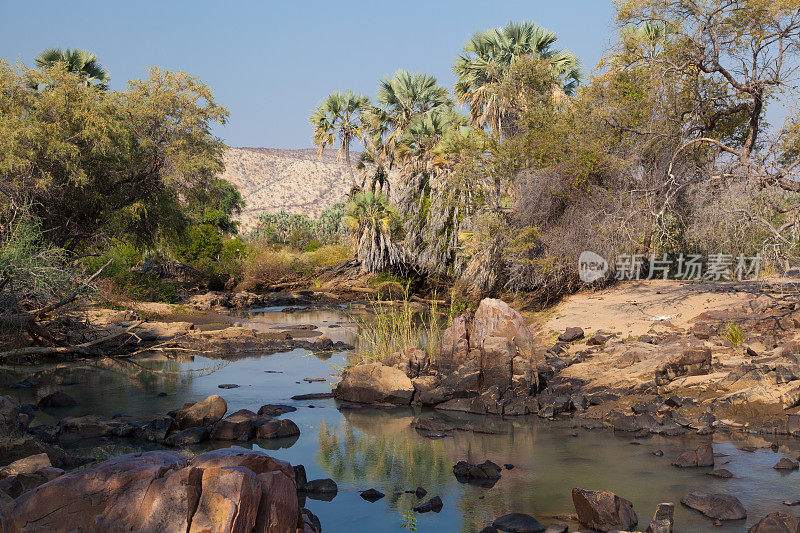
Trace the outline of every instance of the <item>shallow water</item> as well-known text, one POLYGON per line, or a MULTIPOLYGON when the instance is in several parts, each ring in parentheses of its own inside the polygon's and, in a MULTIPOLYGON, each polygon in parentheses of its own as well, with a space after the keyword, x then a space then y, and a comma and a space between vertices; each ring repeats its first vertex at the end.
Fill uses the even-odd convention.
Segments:
POLYGON ((293 327, 305 325, 316 325, 313 336, 324 334, 336 342, 343 342, 352 345, 356 342, 357 336, 355 323, 343 306, 321 308, 308 306, 292 307, 293 312, 285 312, 288 306, 275 306, 271 307, 257 308, 239 313, 235 316, 241 317, 243 325, 260 332, 266 332, 280 330, 289 330, 293 327))
MULTIPOLYGON (((266 403, 285 403, 297 406, 299 411, 285 415, 299 424, 300 438, 250 444, 295 464, 305 464, 309 478, 331 477, 339 484, 339 493, 332 502, 308 500, 306 506, 320 517, 325 532, 378 531, 409 531, 402 526, 414 517, 417 531, 472 532, 480 530, 497 517, 512 511, 534 514, 544 524, 563 521, 548 516, 573 512, 570 492, 573 487, 611 490, 633 502, 643 531, 659 501, 677 502, 690 489, 735 494, 749 511, 749 519, 717 528, 697 513, 677 505, 675 532, 743 531, 766 514, 776 510, 795 511, 780 504, 783 500, 800 498, 800 472, 783 474, 771 468, 781 456, 797 457, 800 445, 789 439, 777 454, 768 449, 749 453, 737 449, 744 445, 766 445, 762 439, 733 440, 721 434, 715 438, 716 465, 733 471, 735 478, 723 481, 703 474, 711 469, 676 469, 668 464, 693 439, 653 437, 639 440, 605 431, 582 431, 575 437, 568 423, 543 422, 536 417, 512 420, 462 416, 460 420, 501 430, 501 434, 458 433, 437 441, 422 437, 409 426, 415 415, 430 416, 431 411, 357 409, 338 411, 334 400, 292 401, 291 395, 329 391, 336 367, 344 364, 345 353, 318 357, 302 349, 287 353, 250 357, 227 363, 201 357, 180 362, 157 356, 138 357, 136 364, 169 374, 155 374, 133 367, 106 368, 80 363, 23 368, 4 368, 0 378, 0 391, 26 403, 54 390, 63 390, 77 399, 77 407, 38 414, 34 423, 49 423, 61 417, 93 413, 109 416, 117 414, 141 415, 163 413, 187 402, 218 393, 227 400, 230 412, 244 408, 254 410, 266 403), (457 483, 451 466, 460 459, 478 462, 488 458, 499 464, 515 464, 492 489, 457 483), (409 514, 409 509, 433 495, 440 495, 445 505, 441 513, 409 514), (12 390, 8 384, 30 375, 41 384, 34 390, 12 390), (388 495, 374 504, 362 500, 357 491, 373 487, 388 495), (430 492, 422 501, 404 492, 420 485, 430 492), (324 383, 303 383, 305 377, 327 377, 324 383), (236 383, 240 388, 218 389, 221 383, 236 383), (662 458, 651 455, 656 448, 665 451, 662 458)), ((221 442, 204 447, 229 445, 221 442)))

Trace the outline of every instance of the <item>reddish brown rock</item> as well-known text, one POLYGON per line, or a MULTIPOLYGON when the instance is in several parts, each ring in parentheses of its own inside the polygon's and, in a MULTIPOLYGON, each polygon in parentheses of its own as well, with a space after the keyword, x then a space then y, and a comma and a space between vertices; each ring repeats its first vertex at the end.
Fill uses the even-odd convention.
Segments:
POLYGON ((287 476, 294 477, 294 470, 290 463, 273 458, 265 453, 236 446, 215 450, 197 456, 190 460, 190 465, 199 468, 226 467, 241 466, 253 471, 256 475, 274 471, 283 471, 287 476))
POLYGON ((192 518, 189 533, 250 533, 255 525, 262 493, 260 484, 255 474, 247 468, 239 467, 228 467, 218 468, 212 467, 203 469, 202 480, 202 489, 196 511, 192 518))
POLYGON ((227 410, 227 405, 224 399, 217 395, 213 395, 200 402, 196 403, 187 403, 181 408, 169 413, 175 420, 179 430, 201 426, 211 426, 223 418, 227 410))
POLYGON ((579 522, 583 525, 597 531, 604 532, 619 530, 632 531, 638 523, 638 518, 631 502, 609 491, 595 491, 573 488, 572 496, 579 522))
POLYGON ((348 369, 334 391, 334 396, 338 399, 358 403, 385 403, 401 405, 405 405, 410 403, 414 393, 414 387, 410 378, 403 372, 397 368, 386 366, 380 363, 370 363, 361 365, 348 369))
POLYGON ((439 344, 436 362, 440 371, 444 374, 448 374, 454 371, 463 364, 468 361, 470 352, 469 331, 472 319, 472 313, 468 311, 454 318, 451 324, 442 334, 439 344))
POLYGON ((714 460, 713 449, 710 444, 701 444, 692 450, 688 450, 682 453, 673 461, 672 465, 680 468, 703 467, 714 466, 714 460))
POLYGON ((285 531, 292 531, 298 524, 299 507, 295 480, 282 472, 277 471, 257 475, 262 491, 254 533, 277 533, 285 531))

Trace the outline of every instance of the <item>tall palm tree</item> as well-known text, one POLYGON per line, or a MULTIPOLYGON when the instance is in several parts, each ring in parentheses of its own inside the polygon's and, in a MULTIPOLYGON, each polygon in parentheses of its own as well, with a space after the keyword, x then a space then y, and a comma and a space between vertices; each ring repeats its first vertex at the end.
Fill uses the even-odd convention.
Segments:
POLYGON ((314 128, 313 135, 314 143, 320 148, 317 153, 321 155, 326 146, 333 145, 338 142, 339 146, 337 157, 340 162, 344 157, 353 187, 357 186, 350 159, 350 145, 353 140, 361 140, 364 134, 364 125, 361 114, 366 109, 370 107, 370 102, 367 96, 356 94, 352 91, 332 93, 321 102, 310 117, 310 121, 314 128))
POLYGON ((58 64, 64 64, 69 72, 76 73, 83 81, 87 86, 94 85, 103 89, 107 89, 107 84, 110 80, 110 76, 107 71, 103 68, 95 54, 87 50, 77 49, 72 50, 68 49, 63 50, 59 48, 49 48, 38 55, 35 59, 37 66, 44 68, 48 68, 58 64))
POLYGON ((576 89, 581 77, 579 62, 576 56, 566 51, 552 49, 557 39, 556 34, 529 22, 518 23, 510 22, 507 26, 476 33, 464 46, 462 55, 457 58, 454 70, 457 77, 455 92, 459 100, 469 105, 473 122, 480 127, 489 127, 499 133, 510 111, 498 92, 499 84, 521 58, 532 55, 537 58, 547 60, 551 67, 553 75, 559 80, 558 87, 554 87, 554 91, 570 95, 576 89))
POLYGON ((362 114, 364 122, 367 126, 368 133, 365 137, 365 151, 363 159, 374 164, 375 174, 372 180, 372 186, 385 180, 388 176, 387 170, 393 167, 397 153, 398 145, 405 131, 415 118, 438 109, 449 109, 453 107, 453 103, 448 94, 447 89, 439 85, 435 77, 424 73, 413 73, 400 69, 390 76, 380 80, 377 95, 377 106, 372 106, 362 114))
POLYGON ((354 196, 346 205, 343 223, 355 236, 357 243, 357 257, 366 271, 373 272, 387 270, 393 267, 398 268, 403 264, 403 256, 401 248, 396 244, 395 239, 401 230, 401 221, 400 217, 386 195, 369 192, 363 192, 354 196))
POLYGON ((654 21, 648 21, 637 25, 629 25, 622 28, 621 33, 624 38, 633 40, 643 45, 647 53, 650 58, 655 58, 672 39, 676 31, 676 26, 674 23, 667 21, 658 22, 654 21))

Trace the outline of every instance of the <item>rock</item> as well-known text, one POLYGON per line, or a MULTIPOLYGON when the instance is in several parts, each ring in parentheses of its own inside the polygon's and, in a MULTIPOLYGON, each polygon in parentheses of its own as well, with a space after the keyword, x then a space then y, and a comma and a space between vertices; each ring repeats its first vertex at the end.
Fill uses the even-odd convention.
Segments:
POLYGON ((690 492, 681 498, 681 503, 690 508, 698 511, 709 518, 721 520, 738 520, 746 518, 747 514, 746 511, 738 499, 731 495, 699 492, 690 492))
POLYGON ((262 473, 257 475, 261 488, 261 496, 257 514, 257 519, 253 533, 277 533, 285 531, 294 532, 298 522, 298 517, 300 513, 295 482, 293 478, 280 471, 262 473))
POLYGON ((382 361, 385 366, 393 367, 405 373, 409 378, 417 378, 423 370, 427 367, 428 359, 426 352, 418 348, 411 347, 403 351, 398 351, 391 354, 382 361))
POLYGON ((219 440, 243 442, 252 439, 255 434, 258 421, 263 420, 255 413, 246 409, 242 409, 217 422, 213 427, 209 438, 212 440, 219 440))
POLYGON ((26 378, 20 381, 10 384, 10 388, 15 389, 26 389, 36 387, 38 384, 38 382, 30 378, 26 378))
POLYGON ((334 397, 334 393, 311 393, 307 394, 296 395, 291 397, 292 400, 311 400, 326 399, 330 399, 334 397))
POLYGON ((120 417, 112 419, 110 423, 116 428, 116 432, 119 436, 123 436, 151 442, 160 442, 164 440, 174 425, 174 419, 167 415, 157 415, 149 417, 120 417), (120 428, 116 424, 122 424, 120 428))
POLYGON ((796 533, 800 532, 800 524, 797 519, 785 513, 779 512, 775 512, 766 516, 748 530, 748 533, 796 533))
POLYGON ((33 472, 19 473, 5 478, 0 481, 0 494, 5 494, 12 498, 16 498, 23 494, 32 490, 43 484, 48 482, 64 474, 64 470, 53 467, 44 467, 33 472))
POLYGON ((427 495, 427 490, 420 486, 418 486, 413 492, 418 499, 420 499, 427 495))
POLYGON ((578 520, 582 525, 601 532, 607 532, 617 530, 633 530, 638 523, 638 519, 631 502, 609 491, 595 491, 573 488, 572 493, 573 502, 578 516, 578 520))
POLYGON ((558 336, 558 340, 562 342, 572 342, 584 338, 584 330, 579 327, 568 327, 565 331, 558 336))
POLYGON ((546 531, 544 527, 536 519, 529 515, 520 513, 511 513, 495 519, 491 526, 496 529, 508 533, 542 533, 546 531))
POLYGON ((321 533, 322 529, 321 524, 319 518, 306 508, 301 509, 302 516, 303 530, 302 528, 303 533, 321 533))
POLYGON ((598 333, 593 334, 585 343, 589 346, 602 346, 612 337, 609 335, 605 335, 598 333))
POLYGON ((171 435, 164 439, 164 444, 174 447, 180 447, 192 445, 208 440, 211 432, 210 428, 204 427, 192 427, 171 435))
POLYGON ((272 420, 264 423, 258 426, 256 432, 256 437, 259 439, 270 439, 290 437, 300 435, 300 431, 297 425, 293 421, 286 419, 281 420, 272 420))
POLYGON ((219 383, 218 388, 223 389, 232 389, 240 387, 238 384, 220 384, 219 383))
POLYGON ((488 526, 478 532, 481 533, 498 533, 498 530, 491 526, 488 526))
POLYGON ((263 452, 252 450, 237 446, 232 446, 227 448, 223 448, 204 453, 193 458, 189 462, 190 466, 198 468, 230 467, 241 466, 246 468, 258 475, 266 472, 281 471, 293 480, 295 473, 294 468, 289 463, 274 458, 263 452))
POLYGON ((433 511, 437 513, 440 512, 443 507, 443 502, 439 496, 435 496, 426 502, 420 505, 414 507, 413 510, 418 513, 425 513, 433 511))
POLYGON ((372 503, 381 499, 385 496, 385 494, 373 488, 366 490, 361 492, 360 495, 363 499, 372 503))
POLYGON ((680 454, 672 463, 673 466, 682 468, 714 466, 714 460, 713 449, 710 444, 701 444, 693 450, 688 450, 680 454))
POLYGON ((124 425, 120 423, 114 426, 111 421, 96 415, 84 415, 86 416, 65 418, 60 421, 58 425, 59 430, 58 437, 60 443, 68 445, 79 441, 95 439, 115 435, 115 432, 119 437, 124 425))
POLYGON ((203 470, 200 498, 188 532, 197 533, 215 531, 249 533, 255 524, 262 495, 262 488, 256 475, 251 471, 242 467, 225 467, 221 468, 207 468, 203 470))
MULTIPOLYGON (((488 298, 481 301, 473 319, 469 334, 469 344, 470 350, 485 349, 490 337, 507 339, 514 349, 507 355, 502 352, 506 349, 496 341, 492 342, 494 349, 500 348, 500 353, 496 353, 490 360, 482 362, 481 371, 485 372, 489 369, 495 376, 500 365, 508 364, 512 375, 515 373, 512 362, 518 351, 520 357, 529 363, 529 375, 525 378, 532 384, 534 389, 538 388, 538 374, 536 370, 537 356, 535 342, 531 331, 522 316, 502 300, 488 298)), ((487 387, 496 384, 494 378, 488 381, 487 387)), ((505 380, 505 371, 501 378, 505 380)))
POLYGON ((279 404, 267 404, 260 407, 257 413, 259 416, 266 417, 275 417, 284 414, 297 411, 297 408, 291 406, 279 404))
POLYGON ((716 469, 711 472, 708 472, 707 475, 718 478, 723 479, 728 479, 733 477, 733 474, 729 470, 725 469, 716 469))
MULTIPOLYGON (((174 452, 157 451, 119 456, 91 467, 65 474, 20 496, 5 511, 10 531, 50 531, 55 532, 78 531, 156 531, 159 524, 164 529, 175 531, 188 529, 190 500, 200 492, 193 492, 191 482, 182 491, 172 490, 168 496, 180 501, 183 505, 173 505, 169 510, 156 513, 153 496, 159 493, 153 484, 167 485, 166 480, 174 477, 177 469, 186 470, 186 458, 174 452)), ((195 481, 199 483, 199 475, 195 481)))
POLYGON ((240 341, 251 340, 255 338, 256 334, 253 329, 239 326, 233 326, 216 330, 206 330, 201 332, 201 335, 216 341, 240 341))
POLYGON ((785 457, 779 460, 778 462, 773 468, 777 470, 796 470, 800 467, 800 463, 785 457))
POLYGON ((445 375, 449 375, 466 362, 468 361, 470 349, 469 342, 469 331, 473 316, 471 310, 455 317, 448 328, 443 331, 438 344, 438 350, 436 360, 436 364, 441 374, 445 375))
POLYGON ((712 357, 711 354, 711 349, 703 346, 688 346, 668 356, 667 361, 661 365, 655 372, 655 381, 657 386, 665 385, 680 377, 701 375, 710 373, 712 357))
POLYGON ((41 453, 20 459, 0 468, 0 476, 5 477, 20 474, 30 474, 44 468, 52 468, 51 461, 46 453, 41 453))
POLYGON ((647 528, 645 533, 673 533, 674 515, 674 503, 660 503, 657 508, 651 521, 647 528))
POLYGON ((71 407, 77 405, 76 400, 66 393, 60 391, 56 391, 41 398, 38 402, 39 408, 54 408, 71 407))
POLYGON ((361 365, 348 369, 334 391, 334 396, 338 399, 358 403, 387 403, 401 405, 405 405, 410 403, 414 393, 414 387, 410 378, 403 372, 395 368, 386 366, 380 363, 370 363, 361 365))
POLYGON ((675 395, 672 395, 665 400, 664 403, 670 407, 676 408, 680 408, 683 404, 683 400, 679 397, 675 395))
POLYGON ((212 426, 223 418, 227 410, 227 404, 223 398, 217 395, 212 395, 200 402, 196 403, 187 403, 183 407, 168 414, 174 418, 178 429, 183 430, 191 427, 208 426, 212 426))
POLYGON ((453 468, 454 475, 460 482, 494 480, 500 479, 502 470, 499 466, 488 460, 478 465, 474 465, 465 461, 459 461, 453 468))
POLYGON ((60 476, 20 496, 3 510, 10 531, 46 531, 51 532, 88 531, 224 531, 258 532, 293 531, 300 519, 291 465, 271 458, 264 453, 233 447, 203 454, 191 460, 175 452, 156 451, 119 456, 90 467, 60 476))
POLYGON ((664 452, 661 450, 656 450, 650 453, 655 456, 660 457, 664 455, 664 452))
POLYGON ((327 350, 333 347, 333 341, 327 336, 321 333, 312 343, 312 348, 317 351, 323 350, 327 350))
POLYGON ((323 479, 311 480, 298 489, 302 492, 313 494, 334 494, 338 493, 338 487, 334 480, 328 478, 323 479))
POLYGON ((567 524, 560 523, 558 524, 552 524, 545 529, 544 533, 568 533, 569 528, 567 524))

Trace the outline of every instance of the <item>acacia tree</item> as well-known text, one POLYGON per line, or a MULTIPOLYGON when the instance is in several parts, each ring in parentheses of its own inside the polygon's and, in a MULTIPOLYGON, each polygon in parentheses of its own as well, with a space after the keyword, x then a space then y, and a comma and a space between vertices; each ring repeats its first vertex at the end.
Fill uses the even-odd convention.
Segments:
POLYGON ((148 79, 132 80, 124 91, 99 91, 76 81, 80 77, 59 63, 51 67, 32 70, 0 62, 0 135, 4 140, 0 149, 0 218, 8 208, 27 204, 51 243, 73 250, 83 243, 110 234, 130 236, 138 242, 147 243, 180 230, 187 221, 186 202, 193 190, 210 188, 223 167, 222 159, 223 143, 210 131, 214 124, 224 124, 228 114, 215 100, 209 88, 199 80, 186 74, 151 69, 148 79), (30 87, 29 80, 35 81, 39 89, 30 87))
POLYGON ((340 162, 343 156, 354 189, 357 185, 350 158, 350 146, 352 141, 361 140, 364 134, 364 126, 361 113, 370 106, 368 97, 362 95, 358 95, 351 91, 345 92, 336 92, 329 95, 319 104, 310 117, 310 121, 314 129, 313 134, 313 141, 318 147, 318 152, 321 156, 326 146, 338 143, 339 147, 337 155, 340 162))
MULTIPOLYGON (((800 162, 800 128, 797 113, 772 137, 766 129, 765 114, 768 104, 779 97, 792 94, 796 80, 800 42, 800 3, 796 0, 711 0, 707 1, 659 0, 626 0, 620 4, 618 19, 622 25, 671 24, 672 36, 663 53, 656 55, 628 51, 625 57, 627 66, 643 65, 655 76, 675 81, 686 88, 682 117, 683 131, 667 173, 667 179, 659 192, 660 206, 655 212, 656 217, 662 216, 670 202, 687 186, 700 180, 742 181, 752 189, 778 188, 784 191, 800 192, 800 182, 796 178, 796 170, 800 162), (693 154, 712 157, 713 163, 700 172, 682 172, 676 163, 693 154)), ((793 224, 776 227, 762 217, 757 217, 782 243, 791 243, 781 232, 792 228, 793 224)), ((800 201, 782 209, 797 213, 800 209, 800 201)))

